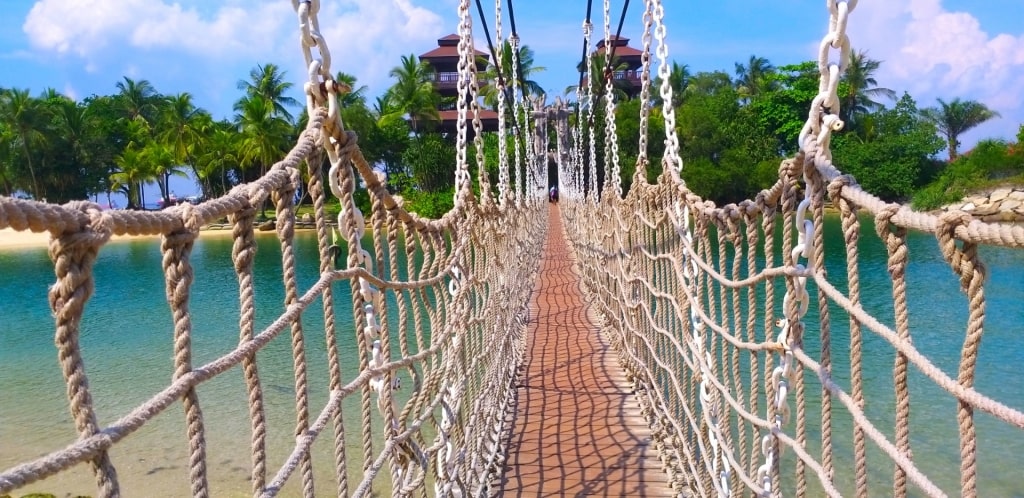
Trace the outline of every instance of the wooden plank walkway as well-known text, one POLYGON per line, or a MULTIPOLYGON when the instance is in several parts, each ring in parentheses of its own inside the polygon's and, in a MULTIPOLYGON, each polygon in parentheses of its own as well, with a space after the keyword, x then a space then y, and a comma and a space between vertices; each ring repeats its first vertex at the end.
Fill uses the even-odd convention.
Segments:
POLYGON ((573 269, 573 257, 566 242, 556 203, 549 210, 549 227, 538 287, 533 295, 525 369, 518 391, 505 474, 499 489, 502 496, 593 496, 664 497, 673 495, 652 443, 649 430, 614 354, 588 315, 579 287, 580 281, 573 269))

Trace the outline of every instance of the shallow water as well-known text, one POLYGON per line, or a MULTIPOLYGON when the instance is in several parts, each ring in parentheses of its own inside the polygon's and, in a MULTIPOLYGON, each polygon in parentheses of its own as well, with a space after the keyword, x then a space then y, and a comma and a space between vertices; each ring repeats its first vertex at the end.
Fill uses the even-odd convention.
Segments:
MULTIPOLYGON (((173 326, 166 301, 158 241, 114 242, 103 249, 96 264, 96 293, 90 301, 82 324, 81 343, 100 423, 109 424, 168 384, 173 370, 173 326)), ((63 447, 76 438, 53 342, 53 323, 45 295, 55 276, 45 249, 0 252, 0 371, 0 469, 63 447)), ((977 375, 977 389, 1018 409, 1024 408, 1024 388, 1015 380, 1024 350, 1024 252, 987 247, 982 253, 989 270, 986 292, 989 308, 977 375)), ((955 379, 967 309, 959 284, 939 252, 933 235, 912 234, 909 239, 912 263, 908 269, 911 328, 916 346, 955 379)), ((229 237, 201 237, 191 257, 197 278, 191 294, 195 366, 231 350, 238 342, 238 287, 230 256, 232 243, 229 237)), ((112 451, 125 496, 188 496, 187 442, 182 409, 176 404, 112 451)), ((249 496, 249 426, 244 382, 237 368, 198 388, 206 423, 213 496, 249 496)), ((914 459, 952 495, 959 489, 956 402, 911 367, 914 459)), ((269 419, 270 469, 276 469, 292 446, 295 416, 291 343, 285 333, 257 355, 269 419)), ((980 488, 984 496, 1024 496, 1017 472, 1024 434, 983 414, 978 416, 980 488)), ((893 350, 875 335, 865 330, 865 384, 868 391, 868 414, 881 428, 891 428, 895 403, 892 382, 893 350)), ((892 325, 892 289, 886 272, 884 249, 868 224, 862 231, 860 268, 864 307, 892 325)), ((256 263, 257 331, 284 310, 280 249, 274 236, 260 236, 256 263)), ((327 398, 327 367, 319 303, 304 318, 313 407, 327 398)), ((76 470, 18 491, 95 494, 94 480, 83 465, 76 470)), ((297 234, 300 289, 317 278, 316 241, 310 233, 297 234)), ((330 437, 316 443, 314 467, 318 473, 318 493, 334 494, 330 437)), ((842 247, 837 218, 826 223, 829 273, 845 276, 845 261, 834 253, 842 247)), ((836 413, 837 468, 841 476, 850 472, 849 422, 836 413)), ((875 453, 868 453, 873 477, 872 494, 889 494, 892 466, 875 453)), ((352 330, 348 282, 335 283, 341 330, 352 330)), ((354 336, 350 332, 341 346, 346 379, 355 375, 358 365, 354 336)), ((846 316, 833 309, 834 344, 848 344, 846 316)), ((848 383, 848 359, 837 349, 835 372, 840 383, 848 383)), ((362 461, 358 434, 348 437, 350 462, 362 461)), ((820 394, 808 389, 808 411, 814 415, 819 408, 820 394)), ((346 419, 358 418, 357 397, 346 405, 346 419)), ((297 493, 293 478, 284 495, 297 493)), ((816 348, 809 330, 807 350, 816 348)), ((808 440, 819 438, 811 426, 808 440)), ((840 490, 852 489, 840 478, 840 490)))

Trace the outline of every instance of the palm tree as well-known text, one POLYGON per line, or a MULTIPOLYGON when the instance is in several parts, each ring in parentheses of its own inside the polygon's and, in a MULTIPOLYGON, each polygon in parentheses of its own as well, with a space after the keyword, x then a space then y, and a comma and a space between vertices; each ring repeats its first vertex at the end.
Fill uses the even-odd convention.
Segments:
POLYGON ((286 108, 297 106, 298 102, 294 98, 284 95, 294 84, 284 80, 286 72, 281 70, 276 64, 268 63, 264 65, 258 65, 249 72, 249 80, 239 80, 237 84, 238 89, 245 90, 247 97, 259 96, 272 104, 274 116, 282 117, 290 122, 293 118, 286 108))
POLYGON ((31 149, 35 143, 43 139, 47 121, 45 110, 37 99, 32 98, 28 90, 6 89, 0 95, 0 119, 11 131, 15 140, 23 153, 30 176, 30 187, 33 198, 39 199, 41 194, 32 158, 31 149))
POLYGON ((160 129, 155 138, 158 142, 168 148, 175 162, 179 164, 187 164, 192 167, 194 174, 199 177, 195 164, 196 149, 200 147, 205 137, 206 131, 212 124, 212 118, 205 111, 194 106, 191 94, 184 92, 167 98, 161 114, 160 129))
POLYGON ((738 92, 743 99, 748 101, 761 93, 772 89, 772 82, 766 78, 775 72, 775 67, 765 58, 751 55, 746 66, 741 63, 735 63, 735 71, 736 77, 735 84, 738 92))
POLYGON ((157 176, 150 162, 148 162, 140 150, 132 145, 123 151, 121 155, 115 158, 115 163, 118 167, 118 171, 110 175, 111 188, 125 193, 128 200, 128 209, 144 209, 145 201, 142 185, 151 182, 157 176))
POLYGON ((119 92, 116 98, 125 118, 136 123, 144 124, 147 129, 154 124, 158 112, 157 101, 159 96, 152 84, 147 80, 136 81, 124 76, 123 82, 118 82, 116 86, 119 92))
POLYGON ((386 98, 391 112, 380 116, 381 121, 385 121, 405 117, 409 119, 413 131, 418 133, 420 129, 418 123, 434 121, 438 121, 440 117, 437 108, 441 100, 433 82, 434 69, 424 61, 419 61, 415 55, 401 56, 401 64, 391 69, 389 75, 395 79, 395 84, 386 92, 386 98))
POLYGON ((140 152, 142 159, 149 163, 150 167, 155 175, 156 180, 163 202, 162 206, 167 207, 172 197, 169 184, 169 180, 171 176, 176 176, 186 178, 189 176, 179 168, 182 167, 175 158, 174 153, 170 147, 162 143, 154 141, 150 141, 144 146, 140 152))
POLYGON ((485 104, 494 107, 497 103, 498 96, 496 83, 501 79, 505 85, 506 91, 510 92, 513 84, 512 77, 514 69, 518 76, 517 81, 525 96, 538 96, 544 93, 543 88, 534 80, 530 78, 535 74, 546 71, 545 67, 535 65, 534 52, 526 45, 519 46, 517 53, 519 63, 517 67, 513 68, 513 50, 511 42, 507 40, 501 46, 501 67, 499 68, 492 62, 486 71, 484 77, 492 83, 481 90, 485 104))
POLYGON ((239 146, 241 135, 235 130, 230 128, 223 123, 217 123, 212 126, 212 131, 206 139, 198 147, 195 170, 197 176, 204 186, 204 194, 214 191, 214 179, 219 179, 219 195, 227 192, 228 171, 241 165, 239 146))
POLYGON ((260 177, 264 174, 267 168, 284 155, 292 128, 287 120, 282 117, 276 115, 276 109, 273 102, 258 95, 244 97, 235 104, 235 121, 241 133, 241 144, 240 165, 246 168, 254 166, 258 166, 260 177))
MULTIPOLYGON (((606 71, 606 62, 604 54, 594 54, 591 58, 591 62, 590 83, 594 91, 596 98, 600 98, 606 91, 606 75, 628 70, 628 65, 621 62, 617 56, 612 60, 611 69, 606 71)), ((633 88, 632 83, 625 79, 618 79, 612 78, 612 97, 616 100, 624 100, 628 98, 629 92, 633 88)), ((566 95, 577 91, 577 85, 570 85, 565 90, 566 95)), ((582 63, 576 68, 580 71, 586 71, 585 67, 582 63)))
POLYGON ((939 107, 927 108, 921 111, 922 117, 934 124, 947 140, 949 153, 949 160, 953 161, 958 158, 959 135, 993 118, 1000 117, 998 113, 988 108, 985 104, 971 100, 963 101, 958 97, 948 103, 938 98, 939 107))
MULTIPOLYGON (((678 107, 682 104, 684 95, 688 89, 693 75, 690 73, 688 64, 679 64, 673 60, 668 79, 669 84, 673 92, 673 101, 670 105, 674 108, 678 107)), ((653 83, 652 90, 655 102, 659 105, 663 104, 660 92, 662 81, 659 76, 653 83)))
POLYGON ((846 85, 846 91, 841 97, 841 112, 843 121, 857 121, 857 115, 861 115, 881 109, 883 105, 874 99, 878 97, 884 97, 890 100, 896 100, 897 95, 893 90, 879 86, 873 74, 880 68, 881 61, 874 60, 867 57, 866 51, 852 51, 850 55, 849 64, 842 80, 846 85))
POLYGON ((363 85, 358 85, 356 76, 339 70, 334 80, 342 83, 347 86, 351 90, 341 96, 338 103, 344 107, 366 106, 366 94, 368 90, 367 86, 363 85))

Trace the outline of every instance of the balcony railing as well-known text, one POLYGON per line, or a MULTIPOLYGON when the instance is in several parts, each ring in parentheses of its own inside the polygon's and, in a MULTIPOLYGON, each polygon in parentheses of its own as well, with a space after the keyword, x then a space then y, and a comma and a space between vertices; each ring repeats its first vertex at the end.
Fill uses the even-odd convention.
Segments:
MULTIPOLYGON (((457 88, 458 78, 458 72, 439 72, 435 74, 434 81, 438 89, 453 89, 457 88)), ((478 85, 482 87, 487 84, 487 79, 478 74, 478 85)))

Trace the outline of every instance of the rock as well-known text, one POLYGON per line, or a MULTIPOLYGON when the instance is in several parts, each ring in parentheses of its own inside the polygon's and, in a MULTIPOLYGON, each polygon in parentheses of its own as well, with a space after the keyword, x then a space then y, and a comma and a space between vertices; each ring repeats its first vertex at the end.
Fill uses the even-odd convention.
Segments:
POLYGON ((974 211, 977 207, 975 203, 971 202, 967 202, 967 203, 963 205, 960 209, 960 210, 968 212, 970 212, 974 211))
POLYGON ((1001 221, 1006 222, 1012 222, 1016 221, 1019 217, 1014 211, 1010 210, 1004 210, 1000 212, 1001 216, 1001 221))
POLYGON ((313 215, 310 213, 304 213, 306 214, 302 215, 301 220, 304 223, 312 223, 314 222, 313 215))
POLYGON ((1000 206, 997 204, 987 203, 977 207, 976 209, 971 212, 971 214, 978 217, 982 217, 992 215, 998 213, 1000 210, 1000 206))
POLYGON ((270 231, 276 229, 276 224, 274 220, 269 220, 258 225, 258 231, 270 231))
POLYGON ((1009 196, 1012 191, 1007 188, 1001 188, 993 191, 989 196, 989 201, 993 203, 999 202, 1005 199, 1009 196))
POLYGON ((1011 211, 1020 206, 1024 205, 1024 201, 1009 198, 1002 201, 1000 205, 1000 209, 1005 212, 1006 211, 1011 211))
POLYGON ((1016 190, 1018 191, 1014 191, 1009 194, 1008 199, 1021 201, 1024 202, 1024 191, 1016 190))
POLYGON ((981 221, 988 223, 997 222, 1001 222, 1003 221, 1002 217, 1003 213, 996 213, 980 217, 981 221))

